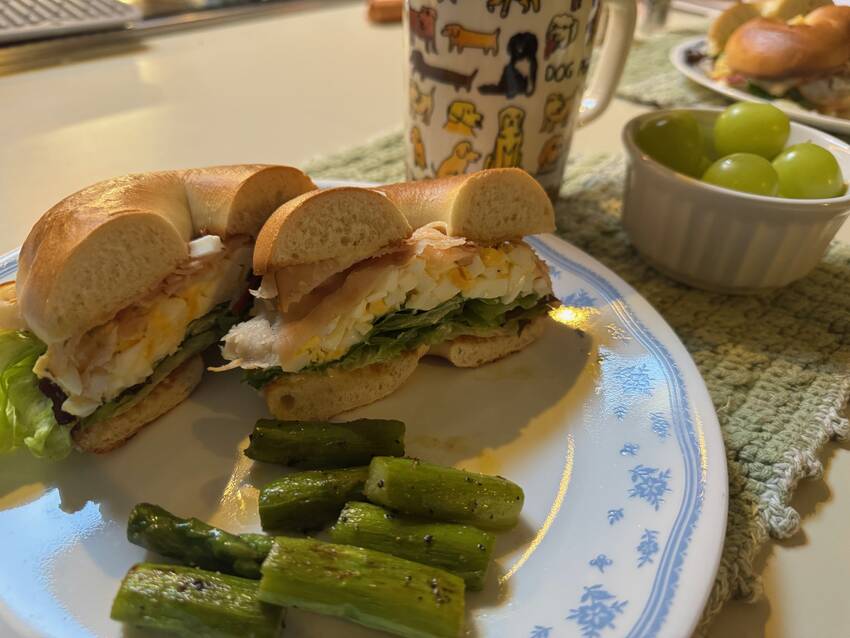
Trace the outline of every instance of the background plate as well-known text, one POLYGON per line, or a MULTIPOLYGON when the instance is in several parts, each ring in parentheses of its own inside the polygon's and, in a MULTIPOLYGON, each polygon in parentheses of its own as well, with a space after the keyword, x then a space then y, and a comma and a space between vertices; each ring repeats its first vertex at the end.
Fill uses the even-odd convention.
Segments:
POLYGON ((702 69, 688 63, 686 59, 686 51, 695 47, 704 49, 706 45, 706 37, 698 37, 683 42, 671 50, 670 55, 671 62, 677 70, 693 81, 717 93, 738 101, 767 102, 771 103, 784 112, 793 120, 827 131, 846 135, 850 135, 850 120, 823 115, 815 111, 809 110, 788 101, 772 101, 759 98, 745 91, 730 87, 707 76, 702 69))
MULTIPOLYGON (((402 418, 408 425, 408 453, 432 461, 507 476, 523 486, 527 500, 520 526, 500 538, 486 590, 469 596, 469 636, 541 638, 687 636, 693 630, 712 585, 724 538, 727 501, 725 454, 713 406, 693 362, 669 327, 637 293, 595 260, 560 239, 548 235, 530 241, 551 268, 556 293, 564 305, 542 340, 517 355, 475 370, 457 370, 439 361, 425 360, 399 393, 351 415, 402 418)), ((0 635, 74 638, 154 635, 123 627, 109 619, 110 604, 121 578, 134 562, 158 558, 125 541, 125 521, 132 506, 141 501, 155 502, 182 516, 195 516, 232 531, 258 530, 257 488, 284 471, 246 459, 241 453, 255 419, 265 415, 265 405, 235 372, 209 375, 192 397, 122 448, 102 457, 75 455, 57 464, 41 463, 21 453, 4 459, 0 488, 0 635)), ((289 614, 286 636, 294 638, 365 637, 379 634, 342 622, 295 611, 289 614)), ((14 277, 14 256, 0 261, 0 278, 14 277)))

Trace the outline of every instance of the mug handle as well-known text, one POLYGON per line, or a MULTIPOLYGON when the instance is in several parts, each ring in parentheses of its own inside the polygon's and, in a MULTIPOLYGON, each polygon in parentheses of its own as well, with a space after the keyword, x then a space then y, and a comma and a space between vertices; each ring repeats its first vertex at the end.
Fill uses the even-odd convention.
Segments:
POLYGON ((608 13, 603 45, 588 85, 583 96, 578 115, 578 126, 583 126, 598 117, 608 107, 620 79, 633 38, 636 19, 636 0, 603 0, 608 13))

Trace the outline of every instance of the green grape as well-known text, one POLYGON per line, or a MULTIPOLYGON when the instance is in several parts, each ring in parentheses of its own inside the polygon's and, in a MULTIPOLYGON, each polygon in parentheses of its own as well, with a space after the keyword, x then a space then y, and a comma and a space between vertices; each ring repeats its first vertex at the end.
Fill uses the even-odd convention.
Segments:
POLYGON ((635 139, 639 148, 653 159, 673 170, 695 177, 699 175, 703 149, 702 134, 698 123, 692 114, 684 111, 674 111, 672 112, 659 114, 644 121, 636 132, 635 139))
POLYGON ((705 172, 702 177, 703 181, 729 189, 761 195, 774 196, 778 194, 778 175, 769 161, 758 155, 747 153, 735 153, 719 159, 713 163, 705 172))
POLYGON ((779 191, 782 197, 808 199, 837 197, 845 192, 842 171, 836 159, 830 151, 811 142, 806 142, 789 147, 772 162, 779 179, 779 191))
POLYGON ((770 104, 746 102, 739 102, 730 106, 721 113, 715 122, 713 134, 714 146, 720 157, 735 153, 753 153, 771 161, 781 152, 787 141, 790 130, 789 118, 781 110, 770 104))

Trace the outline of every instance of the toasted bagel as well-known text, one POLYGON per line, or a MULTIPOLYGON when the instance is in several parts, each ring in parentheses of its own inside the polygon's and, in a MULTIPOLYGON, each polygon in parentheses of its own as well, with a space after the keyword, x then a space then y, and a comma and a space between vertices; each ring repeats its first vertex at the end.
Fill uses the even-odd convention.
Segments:
POLYGON ((850 58, 850 6, 823 6, 811 12, 798 24, 787 24, 783 21, 764 18, 756 18, 747 22, 734 31, 725 46, 725 62, 732 71, 756 78, 775 79, 803 77, 832 72, 846 64, 850 58))

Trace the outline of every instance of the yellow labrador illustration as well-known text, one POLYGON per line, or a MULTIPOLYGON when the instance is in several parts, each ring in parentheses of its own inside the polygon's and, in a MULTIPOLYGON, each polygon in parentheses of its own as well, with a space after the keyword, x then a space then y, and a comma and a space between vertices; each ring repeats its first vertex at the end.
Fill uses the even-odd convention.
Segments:
POLYGON ((570 113, 573 102, 572 96, 568 98, 560 93, 552 93, 547 96, 546 101, 544 106, 543 121, 541 132, 551 133, 557 128, 565 125, 570 113))
POLYGON ((484 168, 500 168, 521 166, 522 159, 523 127, 525 112, 517 106, 509 106, 500 110, 498 116, 498 131, 493 150, 485 159, 484 168))
POLYGON ((434 108, 434 95, 436 87, 432 87, 429 93, 425 93, 415 81, 411 79, 409 89, 409 99, 410 113, 412 118, 419 118, 426 127, 430 124, 431 115, 434 108))
POLYGON ((416 126, 413 126, 410 131, 410 140, 413 147, 414 157, 414 163, 418 168, 425 169, 427 168, 425 149, 420 129, 416 126))
POLYGON ((476 106, 471 102, 460 100, 455 100, 449 104, 447 111, 447 118, 443 128, 448 132, 466 136, 476 136, 476 130, 481 128, 483 120, 483 115, 477 112, 476 106))
POLYGON ((555 170, 559 159, 564 149, 564 140, 563 136, 559 134, 552 137, 547 140, 542 148, 538 157, 538 167, 537 172, 541 174, 555 170))
POLYGON ((457 142, 451 153, 440 165, 434 172, 436 177, 445 177, 459 175, 466 173, 471 163, 477 161, 481 157, 480 153, 476 152, 469 141, 457 142))

